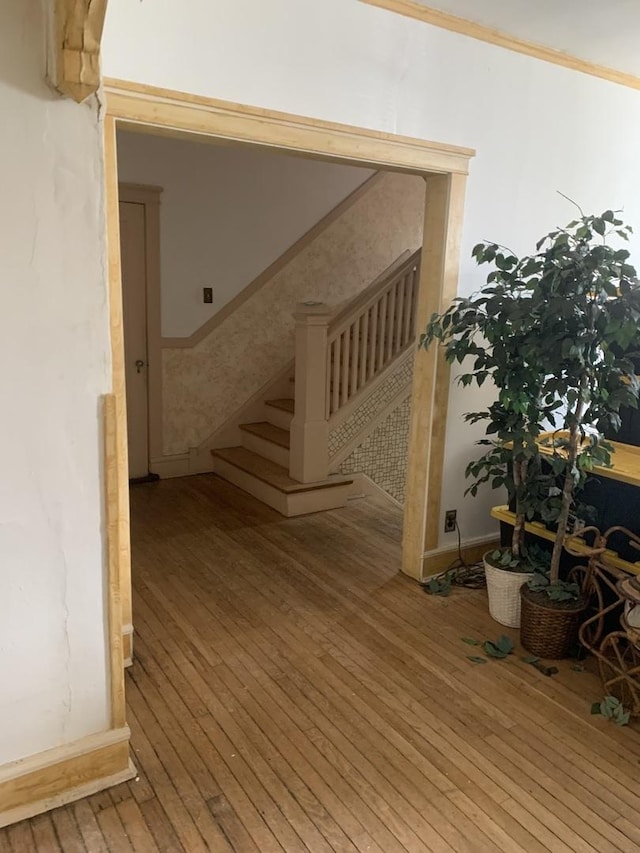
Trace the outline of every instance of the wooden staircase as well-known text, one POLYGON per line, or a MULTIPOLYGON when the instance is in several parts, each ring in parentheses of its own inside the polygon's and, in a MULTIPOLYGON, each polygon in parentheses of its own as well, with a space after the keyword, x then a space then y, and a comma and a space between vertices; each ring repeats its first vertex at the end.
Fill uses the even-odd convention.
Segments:
POLYGON ((262 419, 239 425, 241 445, 212 450, 213 468, 216 473, 288 517, 345 506, 354 479, 337 474, 329 475, 328 431, 371 390, 390 365, 405 354, 415 341, 415 316, 420 260, 419 252, 406 252, 361 294, 336 313, 322 303, 310 302, 299 305, 296 315, 295 375, 292 380, 293 397, 278 397, 261 401, 262 419))
POLYGON ((293 418, 295 402, 292 397, 264 401, 265 420, 241 425, 242 446, 212 450, 214 471, 222 477, 288 517, 337 508, 345 505, 353 479, 341 476, 332 476, 324 480, 311 483, 302 483, 289 476, 290 425, 293 418))

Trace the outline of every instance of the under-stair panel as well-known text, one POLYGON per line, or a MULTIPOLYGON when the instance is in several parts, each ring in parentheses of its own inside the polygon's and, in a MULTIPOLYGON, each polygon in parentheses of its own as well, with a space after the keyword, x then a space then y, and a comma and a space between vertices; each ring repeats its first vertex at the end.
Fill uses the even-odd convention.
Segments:
POLYGON ((283 429, 263 420, 263 422, 244 424, 239 427, 242 433, 242 445, 249 450, 264 457, 273 462, 288 469, 289 461, 290 434, 288 429, 283 429))
POLYGON ((285 516, 289 517, 338 508, 346 505, 353 479, 345 476, 333 476, 326 480, 313 483, 300 483, 289 476, 287 469, 243 447, 212 450, 215 473, 272 507, 285 516))

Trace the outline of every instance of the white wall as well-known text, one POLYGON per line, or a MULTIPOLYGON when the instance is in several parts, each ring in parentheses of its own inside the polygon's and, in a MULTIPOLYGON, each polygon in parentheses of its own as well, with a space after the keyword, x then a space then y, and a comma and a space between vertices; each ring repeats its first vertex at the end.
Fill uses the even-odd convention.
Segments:
POLYGON ((575 0, 535 0, 535 14, 530 0, 422 0, 416 0, 422 4, 487 26, 539 45, 545 45, 588 61, 635 74, 640 74, 640 53, 638 49, 638 33, 640 29, 640 6, 635 0, 575 0))
POLYGON ((345 304, 359 294, 405 251, 415 251, 422 243, 425 200, 425 182, 417 176, 383 172, 365 191, 260 287, 256 290, 194 347, 164 348, 162 361, 163 409, 163 451, 170 456, 187 453, 192 447, 205 454, 210 465, 210 440, 217 444, 217 433, 262 389, 266 388, 294 357, 295 326, 293 317, 297 303, 313 300, 335 307, 345 304))
MULTIPOLYGON (((351 0, 212 0, 190 0, 188 14, 179 4, 121 1, 110 5, 105 33, 104 66, 107 75, 238 102, 477 148, 468 186, 460 290, 465 294, 480 285, 483 275, 470 260, 472 244, 489 237, 523 252, 530 249, 539 235, 572 218, 574 211, 555 191, 562 190, 589 211, 624 206, 627 220, 640 227, 640 93, 454 34, 351 0)), ((474 451, 474 433, 453 414, 475 406, 455 387, 447 443, 443 508, 457 507, 464 538, 476 537, 493 528, 486 511, 496 496, 463 500, 463 468, 474 451)))
POLYGON ((2 451, 0 482, 0 765, 108 728, 105 622, 105 587, 102 531, 101 446, 98 397, 108 389, 110 372, 107 328, 101 152, 101 137, 95 105, 79 106, 52 93, 44 82, 44 46, 42 8, 38 0, 0 4, 0 108, 3 118, 0 134, 0 394, 0 444, 2 451))
POLYGON ((157 185, 163 188, 161 207, 162 332, 165 337, 189 336, 242 290, 319 220, 373 173, 369 170, 280 155, 254 148, 225 147, 181 140, 120 132, 118 139, 119 178, 123 181, 157 185), (213 304, 204 304, 202 290, 205 286, 213 288, 213 304))

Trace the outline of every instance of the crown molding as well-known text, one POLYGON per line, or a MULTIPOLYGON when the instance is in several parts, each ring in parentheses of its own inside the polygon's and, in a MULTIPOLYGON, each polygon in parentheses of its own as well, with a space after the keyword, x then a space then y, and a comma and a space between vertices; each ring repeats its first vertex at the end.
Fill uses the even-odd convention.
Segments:
POLYGON ((552 48, 512 36, 499 30, 423 5, 415 0, 360 0, 360 2, 408 17, 436 27, 460 34, 499 47, 546 62, 630 88, 640 90, 640 77, 606 66, 599 65, 552 48))

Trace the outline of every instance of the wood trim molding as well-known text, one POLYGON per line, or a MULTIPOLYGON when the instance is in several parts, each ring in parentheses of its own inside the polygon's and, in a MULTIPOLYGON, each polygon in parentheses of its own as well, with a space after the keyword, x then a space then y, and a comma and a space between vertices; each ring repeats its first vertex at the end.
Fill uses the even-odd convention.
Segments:
POLYGON ((162 338, 161 342, 162 348, 191 348, 206 338, 228 317, 255 294, 296 257, 312 242, 367 193, 378 184, 382 176, 379 172, 369 178, 314 225, 240 292, 192 334, 188 337, 172 338, 162 338))
POLYGON ((162 188, 157 186, 125 183, 118 183, 119 202, 139 204, 144 206, 146 314, 147 336, 148 422, 149 459, 161 457, 163 451, 162 364, 161 309, 160 209, 162 188))
MULTIPOLYGON (((150 459, 150 472, 157 475, 162 479, 186 476, 195 473, 202 473, 192 471, 190 465, 190 455, 188 451, 187 453, 163 456, 150 459)), ((213 470, 212 464, 208 470, 213 470)))
POLYGON ((482 41, 486 43, 575 71, 599 78, 620 85, 635 89, 640 89, 640 77, 633 74, 591 62, 549 47, 510 35, 494 28, 423 5, 415 0, 360 0, 360 2, 408 17, 430 25, 482 41))
POLYGON ((119 182, 119 201, 143 204, 160 204, 163 187, 152 185, 124 182, 119 182))
POLYGON ((109 507, 112 514, 108 521, 108 547, 115 556, 118 568, 118 578, 112 589, 112 596, 119 595, 119 604, 112 600, 110 606, 121 608, 121 626, 132 625, 131 580, 131 547, 130 540, 128 460, 123 317, 121 278, 119 215, 119 195, 117 173, 116 121, 107 115, 104 126, 106 220, 108 259, 108 289, 111 354, 112 392, 115 398, 115 404, 109 404, 111 418, 115 412, 116 425, 113 429, 115 445, 113 451, 116 462, 110 461, 112 482, 109 507))
POLYGON ((111 725, 114 729, 125 725, 126 706, 124 678, 124 629, 121 598, 122 586, 122 579, 120 575, 122 550, 120 538, 121 531, 119 523, 119 438, 118 397, 112 393, 103 396, 104 473, 108 600, 109 664, 111 725))
MULTIPOLYGON (((435 359, 435 373, 432 377, 433 385, 433 413, 431 419, 428 462, 429 466, 425 537, 425 549, 434 549, 438 544, 441 530, 440 517, 444 470, 444 461, 451 371, 442 347, 433 348, 435 359)), ((436 250, 441 256, 442 269, 440 278, 441 288, 439 306, 434 310, 441 311, 448 307, 457 295, 466 185, 466 180, 452 176, 448 197, 446 227, 436 238, 442 241, 436 250)), ((437 233, 437 224, 432 222, 425 225, 425 235, 427 228, 437 233)), ((426 321, 419 328, 425 328, 426 321)), ((427 193, 432 189, 428 184, 427 193)))
MULTIPOLYGON (((105 81, 107 109, 105 156, 107 161, 109 226, 110 254, 118 255, 117 200, 117 167, 115 145, 115 125, 140 132, 181 136, 213 141, 223 139, 242 144, 253 144, 331 161, 422 175, 427 183, 425 219, 426 228, 421 270, 417 327, 423 326, 432 312, 444 304, 445 299, 455 294, 457 283, 459 238, 464 208, 464 187, 473 150, 286 114, 110 79, 105 81)), ((426 515, 428 506, 439 507, 440 493, 430 499, 430 478, 444 462, 444 443, 438 439, 438 423, 447 421, 446 403, 433 399, 437 380, 433 355, 421 352, 415 358, 407 504, 405 508, 402 570, 416 578, 422 577, 426 537, 426 515)), ((114 339, 121 335, 121 309, 119 257, 110 262, 114 339)), ((124 364, 117 352, 114 364, 114 391, 124 402, 124 364)), ((123 600, 130 595, 130 566, 125 566, 119 577, 129 587, 121 592, 123 600)), ((126 462, 126 445, 120 451, 126 462)), ((128 529, 128 503, 125 508, 128 529)))
POLYGON ((107 4, 107 0, 54 0, 48 73, 52 84, 60 93, 69 97, 79 103, 97 91, 100 85, 100 46, 107 4))
POLYGON ((72 743, 0 767, 0 828, 90 795, 113 785, 129 780, 136 775, 136 770, 129 757, 129 728, 125 726, 86 737, 72 743))
MULTIPOLYGON (((418 349, 415 355, 407 476, 402 565, 403 572, 419 580, 423 577, 423 552, 437 547, 438 525, 433 523, 433 517, 439 519, 441 498, 448 402, 448 367, 441 361, 438 348, 433 347, 426 351, 418 349)), ((430 175, 427 180, 426 203, 420 284, 418 295, 416 329, 425 328, 429 317, 449 304, 457 292, 460 247, 466 183, 466 177, 457 173, 446 176, 430 175)))
MULTIPOLYGON (((458 557, 458 547, 445 546, 425 553, 423 557, 423 579, 440 573, 446 570, 458 557)), ((462 556, 466 563, 471 564, 478 562, 487 551, 492 550, 500 546, 500 540, 496 535, 472 540, 462 544, 461 550, 462 556)))
POLYGON ((108 114, 118 120, 123 129, 153 132, 158 135, 199 136, 264 146, 316 158, 355 165, 414 173, 425 172, 467 174, 469 161, 476 153, 470 149, 269 110, 214 99, 106 77, 104 81, 108 114))

